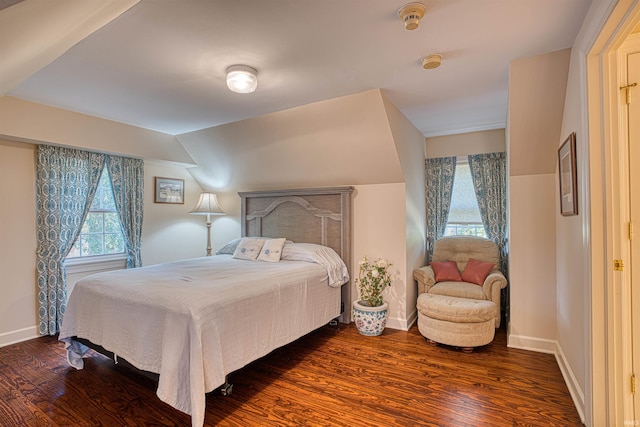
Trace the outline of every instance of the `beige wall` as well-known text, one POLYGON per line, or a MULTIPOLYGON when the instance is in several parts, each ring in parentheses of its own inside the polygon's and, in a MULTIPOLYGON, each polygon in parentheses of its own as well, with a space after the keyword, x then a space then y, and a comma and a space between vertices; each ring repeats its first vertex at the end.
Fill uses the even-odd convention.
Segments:
POLYGON ((36 306, 35 253, 36 249, 35 210, 35 148, 31 145, 0 140, 0 214, 0 295, 0 346, 33 337, 37 335, 36 321, 37 315, 36 306))
POLYGON ((510 176, 554 173, 557 160, 556 154, 560 135, 569 64, 570 48, 542 55, 511 61, 509 68, 509 133, 508 138, 510 142, 510 176))
POLYGON ((376 89, 367 92, 310 104, 254 118, 183 134, 176 136, 199 166, 189 170, 206 189, 225 192, 296 187, 302 188, 318 186, 353 185, 399 182, 404 182, 404 177, 393 140, 381 92, 376 89))
MULTIPOLYGON (((405 228, 406 216, 405 203, 406 193, 404 184, 378 184, 373 185, 356 186, 354 200, 354 243, 353 247, 354 257, 352 271, 353 280, 358 276, 359 260, 365 255, 370 259, 384 258, 394 263, 391 272, 394 277, 392 287, 385 291, 384 298, 389 304, 389 318, 387 322, 388 328, 407 329, 407 305, 415 305, 415 300, 408 301, 407 290, 408 285, 413 287, 413 280, 407 282, 408 273, 406 263, 406 245, 405 228), (381 206, 380 200, 384 200, 384 206, 381 206)), ((355 284, 352 279, 352 294, 354 301, 358 295, 355 284)))
POLYGON ((165 160, 191 166, 196 164, 174 136, 70 111, 35 103, 12 97, 0 97, 0 136, 6 139, 37 143, 44 142, 49 144, 79 147, 94 151, 122 154, 133 157, 165 160))
POLYGON ((539 175, 510 177, 510 186, 509 292, 510 298, 509 345, 513 347, 531 349, 553 353, 555 349, 556 329, 555 226, 555 176, 551 174, 537 174, 539 175))
MULTIPOLYGON (((155 161, 145 161, 145 189, 144 212, 142 239, 142 260, 144 265, 148 265, 188 258, 206 256, 206 216, 194 215, 188 213, 197 203, 201 189, 199 185, 184 167, 155 161), (154 182, 156 176, 180 179, 185 180, 185 204, 162 204, 154 203, 154 182)), ((218 223, 218 218, 212 217, 212 235, 216 230, 218 223)))
POLYGON ((471 132, 442 136, 426 138, 426 157, 431 158, 465 156, 472 154, 477 154, 497 152, 506 152, 505 128, 485 131, 471 132))
POLYGON ((564 104, 570 49, 513 61, 509 66, 509 125, 507 131, 507 141, 509 157, 509 202, 510 208, 509 271, 510 317, 508 327, 508 346, 551 352, 556 351, 556 268, 555 249, 556 245, 555 214, 556 181, 554 175, 564 104))
MULTIPOLYGON (((581 111, 585 104, 581 92, 582 85, 580 52, 576 49, 572 54, 567 87, 561 135, 568 135, 572 132, 576 131, 576 138, 578 189, 578 215, 566 217, 559 214, 559 185, 555 186, 556 266, 557 298, 557 336, 558 346, 563 358, 562 363, 566 365, 567 375, 573 380, 569 381, 569 387, 575 389, 574 397, 583 413, 584 395, 586 389, 587 347, 585 332, 585 321, 589 315, 588 300, 587 295, 589 288, 585 272, 589 267, 589 250, 586 244, 585 227, 587 223, 588 177, 588 139, 584 130, 587 124, 582 122, 581 111)), ((556 166, 554 178, 556 183, 559 178, 556 166)), ((556 151, 564 140, 561 138, 556 145, 556 151)))
POLYGON ((406 289, 404 294, 406 301, 403 305, 405 310, 401 318, 403 322, 398 329, 408 329, 417 319, 417 287, 413 278, 413 270, 424 265, 426 260, 425 254, 426 248, 426 207, 424 178, 425 138, 396 107, 383 97, 384 102, 397 151, 402 168, 405 181, 405 237, 406 241, 405 272, 406 289))

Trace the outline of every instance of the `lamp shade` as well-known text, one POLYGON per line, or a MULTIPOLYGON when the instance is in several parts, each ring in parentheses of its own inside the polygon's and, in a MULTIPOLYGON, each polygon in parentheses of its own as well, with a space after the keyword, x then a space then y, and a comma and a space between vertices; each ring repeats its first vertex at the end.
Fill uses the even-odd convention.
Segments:
POLYGON ((198 201, 196 205, 189 213, 193 214, 212 215, 224 215, 225 213, 220 207, 218 203, 216 195, 212 193, 206 192, 201 193, 198 201))
POLYGON ((254 92, 257 87, 257 71, 251 67, 243 65, 234 65, 227 68, 227 85, 230 90, 237 93, 249 93, 254 92))

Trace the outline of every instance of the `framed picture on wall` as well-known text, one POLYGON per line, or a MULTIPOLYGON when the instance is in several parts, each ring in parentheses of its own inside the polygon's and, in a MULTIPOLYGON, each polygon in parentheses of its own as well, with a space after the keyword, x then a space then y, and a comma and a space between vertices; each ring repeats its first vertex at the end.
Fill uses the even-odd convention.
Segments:
POLYGON ((573 131, 563 143, 558 150, 559 173, 560 199, 560 212, 562 216, 578 215, 577 180, 576 157, 576 135, 573 131))
POLYGON ((155 194, 154 203, 180 204, 184 204, 184 179, 176 179, 160 177, 155 177, 155 194))

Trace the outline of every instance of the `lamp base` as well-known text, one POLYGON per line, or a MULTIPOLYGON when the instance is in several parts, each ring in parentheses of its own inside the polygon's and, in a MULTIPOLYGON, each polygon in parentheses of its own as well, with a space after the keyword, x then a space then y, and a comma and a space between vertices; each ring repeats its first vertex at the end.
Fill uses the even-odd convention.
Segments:
POLYGON ((206 250, 207 250, 206 254, 207 256, 211 256, 212 255, 211 238, 211 221, 207 221, 206 225, 207 227, 207 246, 206 250))

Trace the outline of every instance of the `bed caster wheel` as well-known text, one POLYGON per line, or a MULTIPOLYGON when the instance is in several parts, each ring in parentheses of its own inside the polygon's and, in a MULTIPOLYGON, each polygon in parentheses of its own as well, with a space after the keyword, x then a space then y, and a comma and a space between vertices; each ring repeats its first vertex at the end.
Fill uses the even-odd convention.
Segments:
POLYGON ((223 396, 227 396, 231 395, 233 386, 233 384, 225 383, 221 388, 221 393, 223 396))

